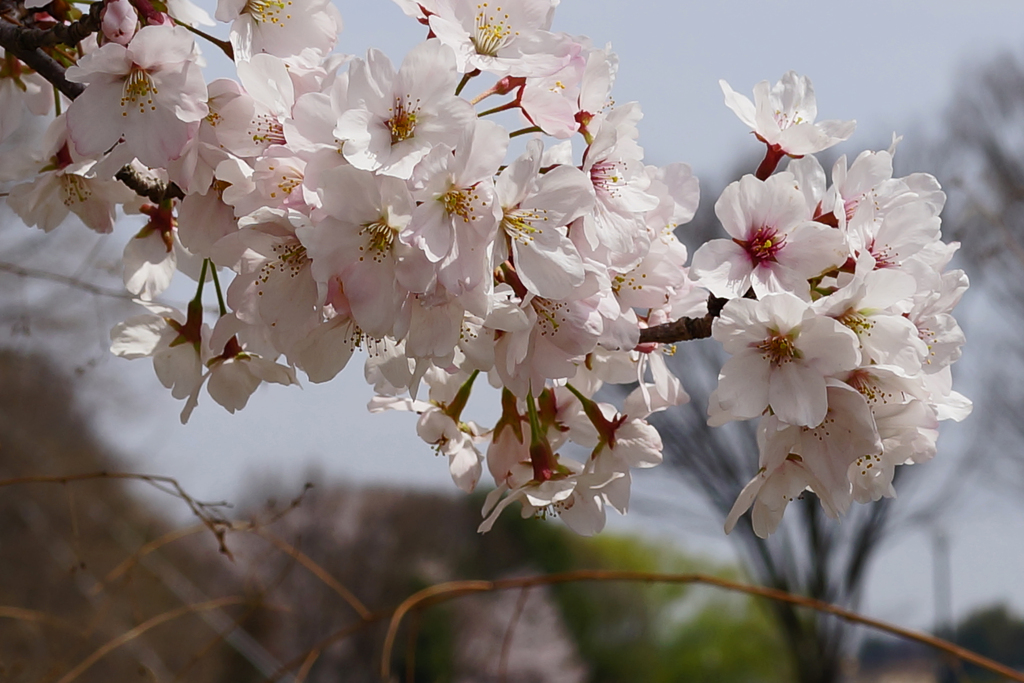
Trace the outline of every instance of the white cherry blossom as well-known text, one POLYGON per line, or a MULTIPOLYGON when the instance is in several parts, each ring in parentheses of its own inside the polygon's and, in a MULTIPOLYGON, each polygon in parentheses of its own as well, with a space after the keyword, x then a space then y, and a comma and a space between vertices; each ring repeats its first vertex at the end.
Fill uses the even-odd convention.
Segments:
POLYGON ((754 102, 735 92, 723 79, 719 82, 725 97, 725 103, 759 138, 770 146, 776 146, 782 153, 794 156, 816 153, 828 148, 850 137, 855 127, 855 122, 831 120, 814 123, 817 113, 817 105, 813 88, 808 78, 789 71, 773 86, 767 81, 761 81, 754 88, 754 102))
POLYGON ((67 112, 68 131, 79 154, 95 157, 121 143, 117 151, 127 164, 133 157, 149 167, 164 167, 183 153, 187 144, 197 133, 200 120, 207 115, 207 88, 196 60, 198 48, 186 28, 165 26, 144 26, 126 46, 110 42, 87 55, 66 72, 69 80, 88 84, 84 92, 74 100, 67 112))
POLYGON ((779 293, 766 295, 762 300, 734 299, 727 304, 713 326, 713 335, 732 356, 721 369, 718 386, 711 398, 712 421, 759 417, 768 407, 785 423, 816 428, 825 418, 827 408, 826 379, 833 374, 856 367, 861 358, 856 335, 831 318, 816 315, 813 308, 792 294, 779 293))

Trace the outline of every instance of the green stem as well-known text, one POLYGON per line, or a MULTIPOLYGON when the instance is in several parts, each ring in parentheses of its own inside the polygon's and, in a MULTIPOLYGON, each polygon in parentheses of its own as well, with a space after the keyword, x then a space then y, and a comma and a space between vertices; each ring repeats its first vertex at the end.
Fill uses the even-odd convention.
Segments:
POLYGON ((527 396, 527 406, 528 414, 531 430, 531 445, 535 445, 540 442, 543 434, 534 398, 531 390, 527 396))
MULTIPOLYGON (((214 284, 217 297, 220 315, 223 316, 227 314, 227 310, 225 304, 219 279, 216 267, 211 267, 211 273, 214 284)), ((205 260, 209 262, 209 259, 205 260)))
POLYGON ((566 387, 573 395, 577 397, 584 406, 591 400, 582 394, 582 393, 569 383, 567 383, 566 387))
POLYGON ((54 94, 55 108, 55 114, 58 118, 62 112, 60 94, 59 90, 54 86, 53 90, 54 94))
POLYGON ((197 291, 193 301, 201 304, 202 297, 208 265, 210 263, 210 259, 204 259, 202 264, 200 276, 199 277, 197 291))
POLYGON ((613 420, 609 420, 605 417, 598 404, 593 400, 585 396, 569 383, 565 386, 581 402, 584 411, 590 421, 598 432, 603 442, 614 446, 615 440, 615 432, 625 419, 625 415, 613 420))
POLYGON ((533 133, 543 132, 541 128, 536 126, 531 126, 533 127, 524 128, 513 132, 509 134, 509 137, 512 138, 526 134, 533 133))
POLYGON ((466 405, 470 396, 473 384, 479 374, 479 370, 475 370, 461 386, 455 397, 445 410, 446 414, 458 423, 462 412, 466 405))
POLYGON ((482 117, 493 114, 502 112, 517 107, 517 102, 514 100, 485 111, 478 114, 478 117, 482 117))
POLYGON ((459 96, 464 88, 468 83, 471 79, 477 72, 470 71, 464 74, 462 78, 455 91, 455 95, 459 96))

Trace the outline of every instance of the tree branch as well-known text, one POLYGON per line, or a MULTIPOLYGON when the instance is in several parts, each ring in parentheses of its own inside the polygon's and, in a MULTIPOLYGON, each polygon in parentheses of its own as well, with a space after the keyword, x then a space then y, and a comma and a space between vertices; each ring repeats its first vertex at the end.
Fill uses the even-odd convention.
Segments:
MULTIPOLYGON (((390 660, 398 628, 404 616, 413 610, 466 595, 535 586, 590 581, 622 581, 652 583, 703 584, 807 608, 926 645, 1005 677, 1010 680, 1024 683, 1024 674, 945 640, 868 617, 823 601, 809 598, 766 587, 749 585, 705 574, 676 574, 615 570, 577 570, 562 573, 487 581, 457 581, 430 586, 410 596, 393 611, 383 647, 381 672, 383 680, 390 680, 390 660)), ((366 625, 365 620, 357 626, 366 625)))
POLYGON ((673 322, 642 329, 640 333, 640 343, 670 343, 707 338, 711 336, 712 323, 720 314, 722 309, 729 300, 709 295, 708 304, 708 312, 703 318, 681 318, 673 322))
POLYGON ((60 23, 46 29, 19 26, 11 24, 0 24, 0 43, 7 49, 30 51, 40 48, 62 44, 72 47, 90 35, 99 31, 101 27, 101 15, 105 2, 95 2, 91 6, 88 14, 77 21, 67 25, 60 23))
POLYGON ((39 48, 28 50, 17 47, 18 32, 23 29, 0 20, 0 46, 52 84, 63 94, 70 99, 75 99, 86 89, 83 84, 71 82, 65 76, 65 68, 39 48))
MULTIPOLYGON (((59 24, 47 29, 24 27, 0 20, 0 45, 9 52, 52 84, 69 99, 74 100, 84 91, 85 85, 69 81, 66 77, 66 68, 39 48, 62 44, 71 46, 101 29, 101 14, 104 2, 95 2, 90 6, 89 14, 69 25, 59 24)), ((115 174, 115 178, 138 194, 157 204, 169 199, 184 199, 184 192, 174 183, 165 183, 143 177, 129 165, 125 165, 115 174)))
POLYGON ((18 477, 0 480, 0 487, 41 483, 62 484, 90 480, 135 480, 144 482, 160 491, 181 499, 190 510, 217 539, 221 553, 233 560, 233 556, 225 543, 225 534, 234 527, 218 510, 230 505, 225 502, 205 502, 197 500, 187 493, 177 480, 167 476, 105 471, 94 472, 68 475, 35 475, 18 477))
POLYGON ((174 183, 167 183, 151 178, 146 178, 130 165, 125 165, 115 174, 115 178, 137 194, 148 199, 158 205, 168 199, 183 199, 185 195, 181 188, 174 183))
POLYGON ((134 298, 124 290, 116 290, 98 285, 73 277, 36 269, 23 267, 15 264, 0 261, 0 272, 6 272, 21 277, 26 277, 46 280, 70 286, 92 294, 133 302, 134 298))

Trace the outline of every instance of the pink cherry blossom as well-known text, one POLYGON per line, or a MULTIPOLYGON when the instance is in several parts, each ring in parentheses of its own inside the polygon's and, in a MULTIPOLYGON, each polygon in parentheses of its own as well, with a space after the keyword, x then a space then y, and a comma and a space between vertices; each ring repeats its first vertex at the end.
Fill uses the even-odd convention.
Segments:
POLYGON ((207 115, 207 89, 196 59, 199 51, 187 29, 165 25, 143 27, 126 47, 112 42, 87 55, 66 72, 69 80, 88 84, 85 91, 72 103, 67 113, 68 131, 79 154, 95 158, 121 142, 118 151, 127 163, 134 157, 148 167, 161 168, 182 155, 187 144, 197 133, 200 120, 207 115))
POLYGON ((779 173, 762 182, 749 174, 725 189, 715 206, 716 214, 731 239, 711 240, 700 247, 694 255, 690 273, 699 284, 721 297, 741 297, 751 288, 758 297, 775 292, 788 292, 810 301, 809 279, 845 262, 848 258, 844 238, 839 230, 810 220, 810 210, 791 173, 779 173))

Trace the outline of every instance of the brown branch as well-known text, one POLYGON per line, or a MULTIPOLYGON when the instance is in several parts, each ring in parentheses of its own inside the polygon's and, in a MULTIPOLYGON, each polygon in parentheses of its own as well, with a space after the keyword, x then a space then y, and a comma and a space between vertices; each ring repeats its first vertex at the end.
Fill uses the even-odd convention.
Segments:
POLYGON ((234 604, 244 604, 248 599, 244 597, 225 597, 194 605, 187 605, 158 615, 146 621, 138 626, 106 643, 95 651, 61 678, 57 683, 70 683, 91 667, 110 652, 138 637, 155 627, 172 620, 191 613, 211 610, 234 604))
POLYGON ((17 48, 16 43, 19 27, 0 20, 0 46, 37 73, 54 86, 69 99, 74 100, 84 91, 85 85, 69 81, 65 75, 65 68, 58 62, 38 48, 30 50, 17 48))
POLYGON ((588 581, 618 581, 687 584, 698 583, 787 603, 811 609, 926 645, 1017 682, 1024 683, 1024 674, 942 639, 864 616, 836 605, 770 588, 748 585, 705 574, 667 574, 647 572, 612 570, 578 570, 555 574, 488 581, 458 581, 434 585, 417 592, 402 602, 392 615, 384 645, 381 663, 382 680, 390 681, 390 661, 396 635, 403 617, 412 610, 470 594, 536 586, 588 581))
POLYGON ((649 343, 672 343, 706 338, 711 337, 712 323, 720 314, 722 309, 729 300, 709 294, 707 314, 701 318, 681 318, 673 322, 642 329, 640 333, 640 344, 649 343))
POLYGON ((11 24, 0 25, 0 44, 13 51, 31 51, 44 47, 49 47, 61 44, 72 47, 92 34, 98 32, 101 27, 101 15, 105 2, 95 2, 90 7, 89 13, 71 24, 59 23, 46 29, 19 26, 11 24))
POLYGON ((155 204, 161 204, 164 200, 175 199, 183 199, 185 195, 181 188, 174 183, 167 183, 151 178, 145 177, 129 164, 124 166, 115 174, 115 178, 139 195, 148 199, 155 204))
POLYGON ((411 623, 407 632, 406 661, 406 683, 415 683, 416 664, 415 660, 417 640, 421 624, 421 611, 415 611, 410 618, 411 623))
POLYGON ((252 532, 274 545, 281 551, 296 560, 322 582, 336 592, 358 615, 361 620, 365 621, 371 616, 371 612, 351 591, 341 584, 322 567, 304 553, 274 534, 265 529, 259 528, 246 529, 252 532))
POLYGON ((311 651, 297 673, 295 679, 295 683, 304 683, 316 661, 319 659, 320 653, 319 651, 311 651))
MULTIPOLYGON (((69 99, 74 100, 84 91, 86 85, 68 81, 65 67, 41 50, 40 47, 60 44, 73 45, 100 29, 101 21, 100 15, 105 3, 96 2, 91 5, 89 14, 70 25, 59 24, 48 29, 21 27, 0 19, 0 45, 53 85, 69 99)), ((115 178, 138 194, 157 204, 170 199, 183 199, 185 195, 179 186, 172 182, 168 183, 144 177, 128 164, 115 173, 115 178)))
POLYGON ((505 633, 502 643, 499 657, 498 678, 498 683, 507 683, 508 663, 514 633, 525 607, 529 594, 529 587, 524 587, 521 591, 505 633))
POLYGON ((195 499, 187 493, 177 480, 166 476, 101 471, 97 472, 59 476, 37 475, 0 480, 0 488, 15 485, 39 483, 53 483, 64 484, 88 480, 102 479, 121 480, 135 480, 144 482, 160 491, 178 498, 185 502, 191 511, 218 540, 220 552, 233 560, 233 555, 225 545, 225 533, 233 527, 232 523, 216 512, 217 508, 229 506, 226 502, 202 502, 195 499))
POLYGON ((90 283, 81 279, 73 277, 36 269, 28 268, 5 262, 0 262, 0 271, 5 272, 21 277, 27 277, 52 281, 79 289, 92 294, 129 301, 133 300, 132 296, 124 290, 117 290, 90 283))
POLYGON ((322 639, 311 648, 283 665, 270 677, 266 679, 261 683, 274 683, 283 677, 290 671, 310 661, 314 661, 330 646, 360 631, 370 625, 389 618, 393 616, 395 610, 387 610, 372 613, 364 619, 340 629, 322 639))
POLYGON ((85 637, 84 633, 72 623, 60 618, 39 611, 10 606, 0 606, 0 618, 4 618, 27 622, 46 624, 58 628, 69 631, 76 634, 80 637, 85 637))
POLYGON ((99 582, 91 589, 90 594, 95 596, 104 590, 104 585, 112 583, 126 573, 136 565, 147 555, 165 545, 176 540, 199 533, 205 532, 207 528, 205 523, 171 531, 143 545, 114 568, 99 582))
MULTIPOLYGON (((112 583, 138 564, 145 556, 172 542, 207 530, 205 523, 194 526, 173 530, 143 545, 109 572, 102 581, 93 588, 92 593, 97 594, 103 590, 103 585, 112 583)), ((260 521, 235 522, 223 527, 227 531, 241 531, 261 534, 260 528, 274 523, 301 505, 308 491, 314 487, 311 483, 307 483, 300 494, 283 509, 275 512, 269 519, 260 521)), ((321 577, 312 567, 316 567, 328 580, 327 585, 341 594, 347 601, 352 600, 361 607, 361 603, 348 591, 342 587, 324 570, 306 556, 299 553, 302 558, 294 558, 303 563, 303 558, 313 566, 307 566, 316 576, 321 577)), ((284 552, 291 555, 296 549, 276 537, 271 542, 284 552)), ((266 540, 272 540, 265 535, 266 540)), ((265 532, 268 536, 271 532, 265 532)))

